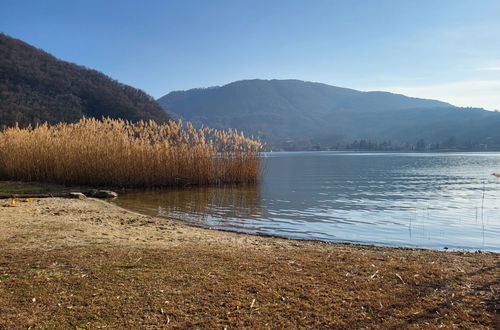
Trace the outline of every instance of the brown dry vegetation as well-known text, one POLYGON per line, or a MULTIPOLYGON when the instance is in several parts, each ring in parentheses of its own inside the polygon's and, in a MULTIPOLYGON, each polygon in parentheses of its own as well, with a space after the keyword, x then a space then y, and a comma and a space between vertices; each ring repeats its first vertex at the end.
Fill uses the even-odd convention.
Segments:
POLYGON ((63 123, 53 126, 46 124, 22 129, 17 127, 4 129, 0 134, 0 178, 7 180, 16 180, 46 182, 65 184, 129 187, 154 187, 195 184, 199 185, 210 184, 249 182, 255 181, 259 178, 260 167, 258 153, 261 149, 261 143, 233 130, 221 131, 206 128, 196 129, 189 123, 185 124, 179 121, 166 124, 158 124, 152 121, 133 123, 121 120, 105 119, 82 119, 78 123, 70 124, 63 123))
POLYGON ((101 201, 47 198, 0 209, 0 329, 23 328, 177 328, 324 328, 414 328, 427 329, 450 328, 486 329, 498 326, 500 260, 499 254, 427 251, 288 240, 214 231, 187 226, 174 221, 135 214, 101 201))

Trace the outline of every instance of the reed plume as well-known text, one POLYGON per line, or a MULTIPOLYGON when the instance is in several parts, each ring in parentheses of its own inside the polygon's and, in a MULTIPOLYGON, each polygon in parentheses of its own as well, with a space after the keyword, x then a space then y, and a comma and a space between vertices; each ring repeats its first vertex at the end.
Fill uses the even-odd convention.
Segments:
POLYGON ((234 130, 221 131, 207 128, 196 129, 189 123, 178 121, 171 121, 167 124, 158 124, 153 121, 132 123, 127 121, 105 118, 101 120, 85 118, 76 123, 62 123, 52 126, 45 124, 27 128, 11 127, 0 132, 0 179, 13 180, 48 182, 72 185, 110 186, 121 187, 158 187, 188 185, 202 185, 251 182, 258 180, 260 173, 260 164, 259 155, 262 145, 258 140, 248 138, 234 130))

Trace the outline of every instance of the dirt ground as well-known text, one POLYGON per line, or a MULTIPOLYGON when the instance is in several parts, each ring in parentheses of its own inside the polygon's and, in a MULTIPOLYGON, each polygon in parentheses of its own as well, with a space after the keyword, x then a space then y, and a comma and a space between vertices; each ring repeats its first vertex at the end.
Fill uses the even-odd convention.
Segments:
POLYGON ((0 329, 27 328, 64 328, 83 329, 106 328, 345 328, 499 328, 500 255, 492 253, 471 253, 389 248, 280 239, 217 231, 187 226, 178 222, 136 214, 100 200, 90 199, 41 198, 28 202, 18 201, 15 207, 2 206, 9 200, 0 200, 0 329))

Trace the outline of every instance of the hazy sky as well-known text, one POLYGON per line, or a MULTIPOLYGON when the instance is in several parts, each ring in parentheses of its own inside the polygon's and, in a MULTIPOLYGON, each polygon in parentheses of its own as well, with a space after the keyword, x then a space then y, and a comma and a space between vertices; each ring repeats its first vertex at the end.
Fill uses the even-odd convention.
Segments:
POLYGON ((435 98, 459 105, 500 109, 500 0, 418 0, 370 1, 271 0, 129 1, 92 1, 38 1, 0 0, 0 32, 21 39, 62 59, 102 71, 113 78, 144 90, 157 98, 173 90, 220 85, 241 79, 260 78, 294 78, 365 90, 388 90, 413 96, 435 98))

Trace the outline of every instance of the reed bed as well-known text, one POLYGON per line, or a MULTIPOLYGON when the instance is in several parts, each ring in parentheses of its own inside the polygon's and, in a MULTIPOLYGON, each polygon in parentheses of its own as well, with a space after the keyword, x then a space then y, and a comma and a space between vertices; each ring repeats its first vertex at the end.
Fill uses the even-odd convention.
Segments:
POLYGON ((258 181, 260 173, 260 160, 259 155, 262 145, 258 140, 248 138, 234 130, 220 131, 207 128, 196 129, 189 123, 171 121, 167 124, 158 124, 152 121, 132 123, 123 120, 105 119, 100 120, 85 118, 76 123, 69 124, 63 123, 52 126, 45 124, 27 128, 11 127, 0 132, 0 179, 13 180, 49 182, 71 185, 111 186, 118 187, 160 187, 190 185, 207 185, 229 183, 245 183, 258 181))

